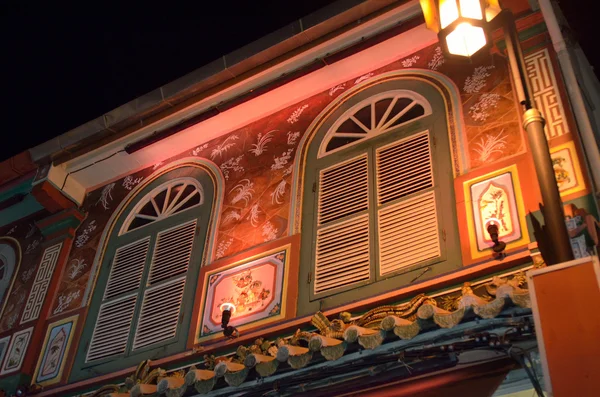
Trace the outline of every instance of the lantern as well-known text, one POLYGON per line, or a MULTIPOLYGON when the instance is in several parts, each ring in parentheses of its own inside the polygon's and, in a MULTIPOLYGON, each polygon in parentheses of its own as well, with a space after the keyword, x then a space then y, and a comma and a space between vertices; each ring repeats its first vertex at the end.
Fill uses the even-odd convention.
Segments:
POLYGON ((470 57, 483 48, 488 46, 491 42, 489 35, 489 22, 500 13, 501 9, 497 0, 420 0, 426 21, 427 27, 437 33, 445 53, 466 57, 470 57))

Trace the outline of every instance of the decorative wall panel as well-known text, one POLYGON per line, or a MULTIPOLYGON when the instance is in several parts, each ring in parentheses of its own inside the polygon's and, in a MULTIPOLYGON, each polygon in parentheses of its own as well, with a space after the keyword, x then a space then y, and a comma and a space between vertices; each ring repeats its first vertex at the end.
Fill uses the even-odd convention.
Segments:
POLYGON ((77 323, 78 316, 72 316, 53 323, 49 324, 39 358, 34 376, 34 382, 43 386, 59 382, 65 365, 65 357, 67 356, 77 323))
POLYGON ((19 331, 14 334, 8 348, 7 356, 0 372, 1 375, 18 371, 20 369, 28 347, 33 330, 33 326, 24 330, 19 331))
POLYGON ((578 192, 585 189, 585 182, 582 175, 582 172, 573 140, 550 149, 555 174, 560 193, 562 197, 578 192))
POLYGON ((62 246, 62 242, 45 249, 40 264, 21 319, 21 324, 38 318, 41 309, 46 296, 47 292, 62 246))
POLYGON ((532 86, 533 94, 536 106, 541 112, 546 120, 545 132, 548 140, 561 136, 570 132, 568 124, 565 117, 565 113, 556 80, 548 49, 545 48, 525 57, 525 61, 528 75, 532 86))
POLYGON ((294 314, 295 305, 290 305, 289 298, 295 299, 295 294, 288 296, 296 287, 296 277, 290 278, 291 273, 295 275, 297 257, 291 258, 297 255, 296 237, 282 242, 274 243, 269 247, 233 261, 223 261, 203 270, 200 279, 203 284, 200 306, 199 304, 197 341, 222 337, 221 321, 222 317, 221 305, 228 303, 235 305, 229 324, 241 330, 245 328, 279 320, 294 314), (291 251, 294 244, 294 255, 291 251))
POLYGON ((465 200, 469 232, 469 237, 471 241, 471 253, 473 258, 489 255, 486 251, 494 245, 486 228, 491 224, 496 224, 499 229, 499 239, 508 244, 506 248, 511 248, 511 242, 528 243, 525 221, 525 213, 516 166, 510 166, 465 182, 464 187, 465 200))

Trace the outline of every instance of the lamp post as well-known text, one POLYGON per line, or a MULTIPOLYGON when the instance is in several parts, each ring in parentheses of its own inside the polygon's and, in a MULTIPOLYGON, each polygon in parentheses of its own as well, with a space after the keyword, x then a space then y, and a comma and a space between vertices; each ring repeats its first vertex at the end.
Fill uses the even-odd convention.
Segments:
POLYGON ((444 52, 453 56, 470 57, 482 50, 491 47, 490 31, 501 26, 503 30, 510 67, 518 100, 524 109, 523 126, 527 134, 542 196, 547 244, 552 248, 552 258, 545 258, 548 264, 565 262, 574 259, 564 218, 563 207, 556 181, 548 144, 544 131, 545 120, 539 111, 533 105, 528 77, 525 72, 525 66, 513 15, 510 11, 501 9, 498 0, 420 0, 428 28, 437 33, 444 52))

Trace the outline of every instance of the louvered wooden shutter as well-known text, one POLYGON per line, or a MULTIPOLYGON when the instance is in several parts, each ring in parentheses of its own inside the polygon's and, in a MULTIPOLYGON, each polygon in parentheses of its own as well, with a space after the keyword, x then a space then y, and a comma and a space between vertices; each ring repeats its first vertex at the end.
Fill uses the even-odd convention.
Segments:
POLYGON ((369 240, 369 216, 366 212, 369 206, 368 191, 368 166, 367 155, 365 154, 346 162, 321 171, 319 178, 318 213, 318 223, 316 248, 314 292, 317 294, 369 279, 370 275, 369 257, 370 253, 369 240))
POLYGON ((186 277, 194 241, 196 225, 196 220, 194 220, 164 231, 158 234, 153 256, 148 283, 149 287, 145 291, 133 345, 133 350, 173 338, 176 333, 186 277))
POLYGON ((440 256, 440 247, 433 174, 429 133, 425 132, 377 149, 377 185, 379 249, 379 274, 384 275, 395 272, 409 266, 440 256))
POLYGON ((139 287, 145 264, 150 239, 148 237, 119 248, 116 252, 112 264, 111 269, 104 296, 104 300, 110 299, 124 293, 137 290, 139 287))
POLYGON ((147 237, 118 248, 113 259, 109 276, 104 293, 103 302, 100 309, 88 351, 86 361, 91 361, 125 352, 127 345, 138 293, 151 238, 147 237))
POLYGON ((87 354, 86 361, 90 361, 118 354, 124 353, 127 346, 133 314, 135 309, 137 294, 131 294, 103 304, 101 306, 89 349, 87 354))

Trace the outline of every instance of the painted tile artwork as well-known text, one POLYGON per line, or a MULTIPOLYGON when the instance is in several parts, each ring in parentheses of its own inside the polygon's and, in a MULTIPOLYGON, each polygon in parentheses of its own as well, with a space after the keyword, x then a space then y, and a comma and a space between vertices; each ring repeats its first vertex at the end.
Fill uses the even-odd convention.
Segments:
POLYGON ((33 326, 24 330, 19 331, 14 334, 8 349, 7 355, 0 374, 4 374, 18 371, 21 367, 33 330, 33 326))
POLYGON ((200 338, 222 332, 221 323, 222 312, 220 308, 223 303, 230 303, 234 305, 235 309, 231 316, 230 325, 237 326, 252 323, 271 317, 282 315, 282 304, 285 300, 285 293, 284 289, 286 266, 288 258, 288 252, 286 248, 224 269, 218 269, 205 275, 205 283, 204 300, 200 338))
POLYGON ((557 183, 562 197, 585 189, 585 183, 583 179, 573 140, 566 143, 567 144, 560 145, 551 149, 551 156, 557 183))
POLYGON ((77 323, 77 316, 73 316, 68 318, 58 321, 49 325, 44 342, 44 346, 36 370, 34 378, 36 383, 43 385, 51 384, 60 381, 60 377, 64 366, 64 359, 69 347, 73 335, 73 331, 77 323))
POLYGON ((514 166, 496 173, 478 178, 470 183, 467 183, 469 187, 470 206, 472 223, 475 230, 477 250, 481 252, 491 247, 493 243, 486 228, 491 224, 496 224, 499 228, 499 239, 506 243, 512 242, 521 239, 524 229, 518 215, 523 212, 522 205, 518 205, 515 187, 518 184, 514 181, 516 170, 514 166))

